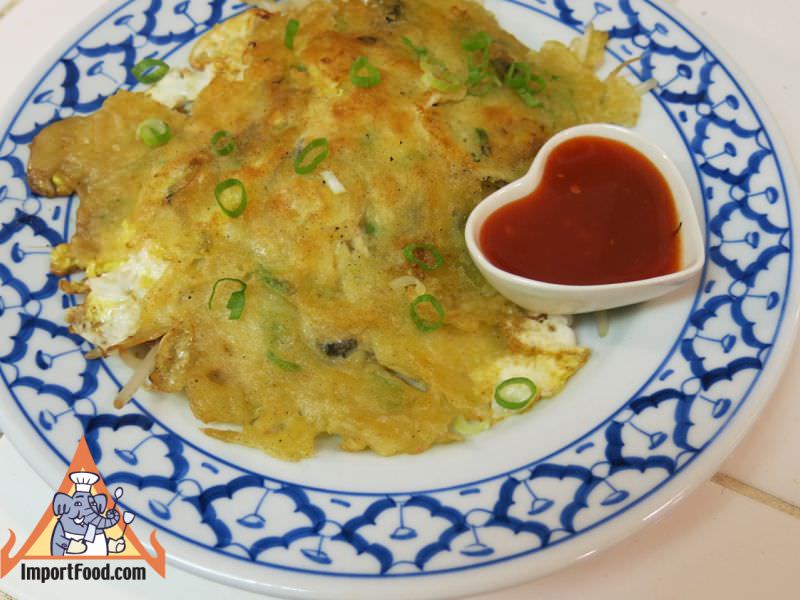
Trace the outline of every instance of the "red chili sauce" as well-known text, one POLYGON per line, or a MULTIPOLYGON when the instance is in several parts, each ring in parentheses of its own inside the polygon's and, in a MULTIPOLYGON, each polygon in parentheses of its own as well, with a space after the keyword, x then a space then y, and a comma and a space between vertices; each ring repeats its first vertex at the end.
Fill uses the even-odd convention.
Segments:
POLYGON ((549 155, 539 187, 530 195, 506 205, 488 217, 480 233, 480 247, 490 262, 504 271, 545 282, 574 285, 591 285, 626 282, 672 273, 680 269, 680 226, 672 193, 663 175, 646 157, 626 144, 598 137, 574 138, 561 144, 549 155))

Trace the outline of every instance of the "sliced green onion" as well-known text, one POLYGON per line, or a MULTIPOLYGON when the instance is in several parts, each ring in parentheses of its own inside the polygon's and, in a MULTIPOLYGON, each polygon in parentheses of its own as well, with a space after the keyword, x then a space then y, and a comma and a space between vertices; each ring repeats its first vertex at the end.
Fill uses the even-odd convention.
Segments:
POLYGON ((440 328, 444 323, 445 311, 438 299, 434 296, 430 294, 424 294, 414 299, 410 305, 410 314, 411 318, 419 330, 423 332, 431 332, 440 328), (420 316, 417 311, 417 307, 422 304, 430 304, 439 317, 437 321, 429 321, 420 316))
POLYGON ((229 311, 229 320, 240 320, 245 306, 245 296, 247 285, 243 280, 232 278, 221 278, 214 283, 211 294, 208 301, 208 308, 211 309, 219 285, 225 282, 237 283, 240 287, 239 290, 232 292, 225 306, 229 311))
MULTIPOLYGON (((480 84, 492 75, 487 64, 476 65, 470 64, 468 67, 468 76, 466 82, 467 86, 471 88, 480 84)), ((490 84, 494 84, 494 81, 490 80, 490 84)))
POLYGON ((457 82, 438 77, 430 71, 426 71, 420 81, 428 88, 436 90, 440 92, 447 93, 455 92, 460 87, 457 82))
POLYGON ((537 75, 531 75, 527 87, 528 91, 533 94, 537 94, 542 92, 546 89, 546 84, 545 80, 541 77, 537 75), (537 87, 531 90, 531 83, 535 83, 537 87))
POLYGON ((290 50, 294 50, 294 39, 299 29, 300 25, 299 21, 295 19, 290 19, 287 24, 285 29, 284 42, 285 47, 290 50))
POLYGON ((409 263, 413 265, 418 266, 423 269, 431 271, 436 270, 442 266, 444 262, 442 254, 435 246, 428 244, 410 244, 403 249, 404 256, 409 263), (431 264, 420 258, 416 255, 417 251, 423 251, 431 254, 434 262, 431 264))
POLYGON ((453 423, 453 430, 463 436, 471 436, 480 433, 489 429, 490 423, 482 421, 472 422, 467 420, 463 415, 459 415, 453 423))
POLYGON ((540 93, 545 89, 546 85, 545 80, 536 75, 532 75, 529 65, 525 63, 515 62, 509 68, 505 76, 504 82, 507 86, 516 91, 525 104, 531 107, 539 107, 543 103, 534 96, 540 93), (532 83, 535 87, 530 87, 532 83))
POLYGON ((166 75, 170 68, 164 61, 152 58, 145 58, 136 64, 131 70, 131 74, 140 82, 146 84, 152 84, 158 82, 166 75))
POLYGON ((527 106, 535 108, 540 107, 543 105, 542 101, 535 98, 533 94, 528 90, 522 89, 524 90, 518 90, 518 94, 519 96, 527 106))
POLYGON ((365 218, 362 223, 362 228, 364 232, 368 235, 373 236, 377 231, 377 225, 373 222, 365 218))
POLYGON ((534 382, 527 378, 523 377, 516 377, 505 380, 495 388, 494 398, 498 405, 509 410, 520 410, 525 408, 535 399, 538 394, 538 388, 534 382), (523 397, 520 393, 521 391, 525 392, 523 397))
POLYGON ((488 133, 484 129, 480 128, 476 128, 475 131, 478 138, 479 145, 480 149, 482 155, 488 157, 492 155, 492 149, 490 139, 488 133))
POLYGON ((415 45, 409 38, 403 36, 402 41, 410 50, 416 54, 420 62, 420 66, 424 73, 421 81, 425 87, 445 93, 450 93, 458 90, 461 84, 444 63, 430 55, 427 48, 415 45))
POLYGON ((482 72, 481 78, 475 83, 468 83, 468 93, 473 96, 483 97, 484 96, 497 86, 497 80, 493 78, 491 73, 487 70, 482 72))
POLYGON ((525 86, 530 78, 531 74, 529 64, 518 62, 514 62, 509 67, 504 80, 505 85, 513 89, 517 89, 525 86))
POLYGON ((421 81, 426 87, 445 93, 449 93, 454 92, 461 87, 461 83, 458 79, 447 67, 444 63, 428 55, 424 55, 420 60, 420 66, 424 72, 421 81))
POLYGON ((158 147, 167 143, 172 137, 169 124, 162 120, 158 119, 147 119, 138 125, 135 136, 148 146, 152 148, 158 147))
POLYGON ((267 269, 261 265, 256 266, 256 277, 265 285, 277 292, 284 295, 291 295, 296 291, 294 286, 289 282, 276 277, 267 269))
POLYGON ((465 51, 472 52, 483 50, 489 47, 492 42, 492 38, 485 32, 481 31, 471 35, 462 40, 461 46, 465 51))
POLYGON ((415 46, 413 42, 407 37, 403 37, 402 40, 405 45, 413 52, 417 55, 418 58, 422 58, 423 56, 427 55, 428 51, 427 48, 419 46, 415 46))
POLYGON ((214 154, 218 156, 226 156, 236 149, 236 144, 234 136, 230 132, 223 130, 219 130, 211 137, 211 147, 214 154))
POLYGON ((489 48, 493 39, 485 32, 478 32, 462 40, 461 47, 470 54, 468 65, 468 74, 466 82, 468 94, 475 96, 482 96, 486 94, 496 85, 500 85, 500 81, 494 76, 490 68, 489 48))
POLYGON ((267 358, 274 364, 283 370, 291 372, 296 372, 301 370, 301 366, 299 364, 291 362, 281 358, 271 351, 267 351, 267 358))
POLYGON ((478 66, 468 65, 468 74, 466 82, 467 86, 471 88, 481 83, 487 78, 489 74, 488 70, 482 67, 478 66))
POLYGON ((381 73, 379 69, 369 63, 369 59, 364 56, 359 56, 353 63, 351 67, 350 74, 351 82, 358 87, 369 88, 376 86, 381 82, 381 73))
POLYGON ((215 198, 221 210, 228 216, 232 218, 236 218, 242 215, 247 205, 247 194, 244 185, 239 179, 231 178, 218 183, 215 189, 215 198))
POLYGON ((329 144, 327 138, 318 138, 311 141, 296 157, 294 163, 294 169, 297 174, 305 175, 314 171, 320 163, 328 157, 329 153, 329 144), (321 150, 307 162, 305 161, 311 153, 319 148, 321 150))
POLYGON ((482 96, 487 94, 493 87, 503 85, 493 72, 490 65, 488 49, 483 50, 480 62, 474 64, 472 56, 468 62, 468 76, 466 82, 468 94, 475 96, 482 96))
POLYGON ((226 307, 229 311, 229 320, 239 320, 244 310, 245 304, 245 290, 241 290, 232 293, 229 298, 228 302, 226 303, 226 307))

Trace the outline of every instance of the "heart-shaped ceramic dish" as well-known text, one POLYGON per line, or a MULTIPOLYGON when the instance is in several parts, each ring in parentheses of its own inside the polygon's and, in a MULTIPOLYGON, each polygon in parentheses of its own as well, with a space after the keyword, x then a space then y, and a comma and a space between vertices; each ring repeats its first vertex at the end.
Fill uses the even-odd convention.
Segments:
POLYGON ((532 312, 554 314, 575 314, 608 309, 643 302, 671 292, 695 278, 705 264, 705 245, 691 194, 680 172, 668 155, 660 148, 632 130, 608 124, 596 123, 569 128, 552 137, 542 148, 524 176, 493 193, 477 206, 468 219, 465 232, 467 246, 474 262, 489 283, 510 300, 532 312), (601 285, 563 285, 534 280, 505 271, 492 264, 481 248, 480 239, 481 229, 491 215, 501 208, 534 192, 540 184, 550 156, 554 150, 566 142, 583 137, 597 137, 623 143, 646 157, 663 175, 671 192, 681 226, 681 261, 679 270, 665 275, 641 280, 601 285))

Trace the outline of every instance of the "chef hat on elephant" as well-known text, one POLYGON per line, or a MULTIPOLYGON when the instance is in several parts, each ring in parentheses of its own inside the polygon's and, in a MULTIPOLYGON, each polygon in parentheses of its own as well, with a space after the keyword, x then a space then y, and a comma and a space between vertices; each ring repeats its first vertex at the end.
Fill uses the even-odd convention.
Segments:
POLYGON ((98 481, 99 477, 97 474, 89 472, 74 472, 70 474, 71 481, 75 484, 76 492, 91 492, 92 485, 98 481))

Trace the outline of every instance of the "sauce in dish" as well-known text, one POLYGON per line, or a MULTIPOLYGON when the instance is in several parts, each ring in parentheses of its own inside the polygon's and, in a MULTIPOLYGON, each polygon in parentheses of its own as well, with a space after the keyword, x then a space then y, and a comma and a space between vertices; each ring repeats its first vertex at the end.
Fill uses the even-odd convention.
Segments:
POLYGON ((488 217, 480 232, 479 240, 482 251, 495 266, 507 272, 543 282, 571 285, 598 285, 640 280, 673 273, 680 269, 680 225, 674 200, 667 181, 655 165, 638 151, 623 143, 599 137, 585 136, 566 141, 553 150, 546 163, 540 184, 531 194, 500 208, 488 217))

